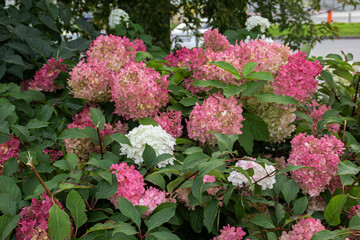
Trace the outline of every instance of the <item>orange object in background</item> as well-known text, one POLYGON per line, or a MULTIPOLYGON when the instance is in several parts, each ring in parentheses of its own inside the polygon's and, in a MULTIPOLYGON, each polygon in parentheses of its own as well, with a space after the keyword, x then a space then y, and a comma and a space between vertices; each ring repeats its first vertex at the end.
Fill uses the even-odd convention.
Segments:
POLYGON ((332 16, 333 10, 329 10, 328 12, 328 16, 327 19, 328 23, 332 23, 332 16))

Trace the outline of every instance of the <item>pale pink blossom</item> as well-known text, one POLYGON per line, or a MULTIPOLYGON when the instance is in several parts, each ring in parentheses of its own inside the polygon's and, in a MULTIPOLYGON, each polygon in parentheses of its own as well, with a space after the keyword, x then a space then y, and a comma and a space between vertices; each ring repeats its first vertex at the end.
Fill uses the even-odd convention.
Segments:
POLYGON ((300 240, 298 239, 306 240, 310 240, 313 236, 316 233, 320 231, 325 230, 325 227, 322 225, 320 219, 306 218, 305 219, 301 219, 298 223, 292 226, 292 231, 288 232, 283 231, 282 235, 279 240, 300 240))

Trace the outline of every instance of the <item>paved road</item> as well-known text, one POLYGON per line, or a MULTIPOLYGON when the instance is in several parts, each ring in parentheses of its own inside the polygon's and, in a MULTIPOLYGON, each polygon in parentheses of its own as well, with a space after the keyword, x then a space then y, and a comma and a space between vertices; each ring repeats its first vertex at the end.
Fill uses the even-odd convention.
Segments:
MULTIPOLYGON (((360 11, 358 10, 356 11, 334 11, 332 15, 333 22, 342 22, 347 23, 352 22, 352 23, 356 22, 360 22, 360 11)), ((326 12, 324 13, 316 14, 312 15, 311 19, 316 23, 320 23, 323 21, 327 21, 327 19, 328 13, 326 12)))
POLYGON ((343 51, 346 53, 352 53, 354 57, 354 61, 360 61, 360 39, 337 39, 333 40, 324 40, 320 43, 317 43, 310 53, 310 55, 315 56, 325 56, 330 53, 334 53, 339 54, 341 55, 341 51, 343 51))

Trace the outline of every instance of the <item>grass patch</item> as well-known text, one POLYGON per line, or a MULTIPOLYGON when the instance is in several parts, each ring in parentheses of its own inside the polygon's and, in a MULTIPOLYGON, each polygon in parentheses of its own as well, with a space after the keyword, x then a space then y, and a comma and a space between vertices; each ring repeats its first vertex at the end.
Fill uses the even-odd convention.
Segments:
MULTIPOLYGON (((334 26, 338 27, 339 31, 339 36, 360 36, 360 23, 333 23, 334 26)), ((280 32, 277 25, 272 25, 269 30, 270 35, 274 37, 279 37, 287 34, 289 32, 286 30, 284 31, 280 33, 280 32)))

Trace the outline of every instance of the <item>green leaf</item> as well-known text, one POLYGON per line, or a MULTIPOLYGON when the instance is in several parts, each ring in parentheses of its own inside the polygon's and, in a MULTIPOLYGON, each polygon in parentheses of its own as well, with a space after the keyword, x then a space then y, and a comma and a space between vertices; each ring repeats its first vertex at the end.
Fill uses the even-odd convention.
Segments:
POLYGON ((50 209, 49 212, 48 227, 49 235, 50 239, 55 240, 59 240, 70 239, 70 221, 69 217, 64 211, 60 209, 58 205, 54 204, 50 209))
POLYGON ((190 212, 190 223, 192 228, 196 233, 200 233, 202 229, 203 225, 203 219, 204 215, 203 212, 203 208, 199 207, 196 207, 195 210, 191 211, 190 212))
POLYGON ((295 215, 299 215, 303 214, 305 210, 306 210, 308 205, 308 201, 307 197, 303 197, 298 199, 294 202, 293 209, 295 215))
POLYGON ((110 136, 111 138, 112 139, 117 142, 119 143, 126 144, 130 146, 131 146, 131 143, 129 139, 123 134, 119 133, 116 133, 110 136))
POLYGON ((242 134, 238 135, 238 141, 240 145, 241 146, 242 146, 248 155, 251 156, 252 154, 254 143, 254 138, 252 134, 250 125, 248 121, 243 121, 243 127, 241 128, 242 134))
POLYGON ((105 118, 103 114, 100 109, 96 108, 91 108, 90 111, 91 116, 90 118, 93 123, 96 129, 97 128, 98 128, 100 132, 104 127, 105 121, 105 118))
POLYGON ((0 81, 5 74, 6 72, 6 64, 4 63, 2 64, 0 64, 0 81))
POLYGON ((189 155, 184 159, 183 166, 182 170, 188 170, 193 168, 199 165, 204 162, 208 161, 210 158, 209 156, 201 152, 196 152, 189 155))
POLYGON ((273 77, 271 73, 260 71, 262 72, 253 72, 248 75, 247 75, 246 79, 251 80, 260 80, 269 81, 273 81, 273 77))
POLYGON ((285 215, 284 206, 282 204, 278 203, 276 205, 276 213, 277 223, 279 223, 284 219, 285 215))
POLYGON ((240 86, 242 93, 241 97, 251 96, 259 91, 267 82, 265 81, 249 81, 240 86))
POLYGON ((192 194, 200 203, 202 200, 203 179, 204 178, 200 176, 198 174, 194 179, 192 183, 192 194))
POLYGON ((290 203, 290 202, 296 198, 298 191, 299 193, 299 188, 297 184, 294 180, 291 179, 286 182, 285 183, 282 188, 282 192, 284 196, 285 200, 289 205, 290 203))
POLYGON ((221 68, 233 74, 235 78, 236 79, 240 79, 240 75, 238 70, 233 66, 229 63, 224 61, 219 61, 215 62, 210 62, 210 64, 212 64, 221 68))
POLYGON ((306 55, 306 57, 309 57, 311 50, 311 45, 310 45, 307 43, 305 44, 301 47, 299 51, 304 52, 306 55))
POLYGON ((245 211, 244 202, 243 198, 240 197, 236 199, 235 206, 234 205, 235 216, 237 220, 240 220, 245 217, 245 211))
POLYGON ((0 235, 2 240, 8 239, 8 237, 18 224, 21 218, 20 214, 17 215, 12 217, 8 215, 4 215, 0 217, 0 235))
POLYGON ((123 233, 127 235, 135 235, 137 233, 136 229, 132 226, 130 225, 132 224, 121 222, 117 222, 116 225, 120 225, 118 227, 113 230, 113 235, 117 233, 123 233))
POLYGON ((0 211, 4 214, 9 214, 15 217, 17 208, 16 203, 8 194, 4 193, 0 193, 0 211))
POLYGON ((249 124, 254 140, 261 141, 266 141, 268 140, 270 135, 269 133, 267 124, 257 115, 253 113, 243 113, 243 115, 245 119, 243 122, 244 125, 246 121, 249 124))
POLYGON ((140 62, 145 60, 146 58, 153 59, 153 57, 150 53, 146 52, 145 52, 140 51, 136 52, 135 62, 140 62))
POLYGON ((116 180, 113 179, 113 180, 112 184, 111 184, 104 180, 101 180, 96 187, 95 196, 96 199, 106 199, 112 195, 116 193, 118 185, 116 180))
POLYGON ((211 132, 216 138, 218 142, 218 145, 220 149, 222 152, 226 150, 232 151, 234 142, 236 141, 236 138, 225 135, 227 134, 218 133, 211 131, 211 132))
POLYGON ((52 30, 56 32, 59 32, 59 30, 55 22, 51 17, 44 15, 40 14, 42 15, 39 15, 39 18, 42 23, 43 23, 52 30))
POLYGON ((147 170, 154 166, 153 162, 154 163, 156 159, 156 154, 155 150, 149 145, 147 143, 143 152, 142 156, 144 160, 144 164, 147 170))
POLYGON ((49 105, 44 105, 40 110, 38 116, 39 120, 46 122, 47 121, 50 119, 54 111, 54 107, 49 105))
POLYGON ((336 237, 340 230, 331 231, 327 230, 324 230, 320 231, 314 234, 312 238, 310 239, 313 240, 327 240, 334 239, 336 237))
POLYGON ((26 128, 30 129, 34 129, 47 127, 49 123, 47 122, 42 121, 37 119, 32 119, 27 123, 26 128))
POLYGON ((187 97, 179 101, 180 103, 186 107, 190 107, 195 105, 196 103, 200 103, 198 104, 202 103, 197 99, 192 97, 187 97))
POLYGON ((359 171, 358 167, 352 162, 347 160, 343 162, 340 162, 338 165, 337 175, 345 175, 349 174, 356 175, 359 171))
POLYGON ((211 232, 214 224, 214 222, 218 213, 219 201, 216 199, 211 199, 211 201, 205 206, 204 211, 204 225, 207 229, 209 233, 211 232))
POLYGON ((293 98, 289 96, 278 95, 274 94, 261 92, 253 96, 256 98, 260 101, 262 102, 266 102, 280 104, 286 105, 291 104, 296 104, 299 102, 293 98))
POLYGON ((200 176, 203 176, 210 172, 212 170, 216 168, 225 164, 225 159, 213 159, 208 162, 201 163, 199 166, 199 171, 200 176))
POLYGON ((261 227, 266 228, 275 228, 274 224, 273 224, 271 219, 270 218, 267 214, 259 214, 254 217, 254 218, 250 220, 250 222, 261 227))
POLYGON ((83 138, 88 138, 88 135, 84 129, 75 128, 71 128, 69 129, 65 129, 58 137, 58 139, 64 139, 68 138, 72 139, 83 138))
POLYGON ((15 106, 7 102, 5 104, 0 107, 0 122, 2 122, 10 115, 15 111, 15 106))
POLYGON ((162 176, 156 172, 151 174, 150 174, 145 177, 145 180, 154 184, 162 188, 163 190, 165 187, 165 181, 163 177, 164 176, 162 176))
POLYGON ((181 239, 174 234, 166 231, 158 231, 160 232, 155 232, 150 234, 158 240, 179 240, 181 239))
POLYGON ((78 158, 76 154, 72 153, 68 153, 66 156, 66 160, 68 164, 69 168, 70 171, 74 171, 78 163, 78 158))
POLYGON ((249 62, 245 64, 242 70, 242 76, 245 77, 252 72, 257 65, 257 63, 253 62, 249 62))
POLYGON ((74 190, 71 190, 66 199, 66 206, 70 211, 71 215, 74 220, 76 228, 78 228, 85 224, 87 220, 87 216, 85 212, 86 211, 86 207, 84 201, 84 200, 78 192, 74 190))
POLYGON ((75 22, 78 27, 83 31, 88 34, 92 36, 95 36, 96 34, 95 30, 92 24, 91 24, 85 20, 80 18, 76 18, 78 19, 75 19, 75 22))
POLYGON ((148 228, 148 231, 150 231, 155 228, 160 226, 164 223, 168 222, 175 214, 175 210, 176 206, 174 204, 172 207, 163 209, 151 216, 149 220, 145 222, 148 228))
POLYGON ((201 87, 214 87, 222 89, 228 86, 227 85, 225 82, 214 80, 198 80, 192 83, 194 86, 201 87))
POLYGON ((235 95, 239 95, 242 89, 241 87, 234 85, 230 85, 232 84, 228 85, 224 88, 223 92, 224 96, 228 98, 235 95))
POLYGON ((5 56, 7 57, 3 58, 3 62, 4 61, 8 63, 19 65, 25 67, 23 60, 21 57, 22 56, 16 55, 11 55, 9 56, 5 56))
POLYGON ((358 215, 354 215, 356 216, 353 216, 349 222, 349 228, 356 230, 360 230, 360 216, 358 215))
POLYGON ((158 126, 158 123, 153 120, 154 119, 148 118, 141 118, 137 121, 139 121, 139 124, 144 125, 149 125, 158 126))
POLYGON ((347 197, 345 194, 339 194, 341 195, 337 195, 332 198, 327 206, 326 206, 324 214, 326 220, 329 225, 334 226, 335 226, 341 223, 340 216, 343 205, 346 203, 347 197))
POLYGON ((141 223, 141 217, 139 211, 134 207, 130 201, 123 197, 121 197, 117 199, 117 206, 122 214, 130 218, 140 229, 141 223))
POLYGON ((283 171, 286 172, 295 171, 299 169, 312 169, 309 167, 294 165, 289 165, 291 164, 287 165, 283 171))
POLYGON ((321 75, 329 86, 331 88, 335 87, 334 86, 334 82, 333 77, 330 72, 326 70, 322 70, 321 73, 321 75))
POLYGON ((22 198, 21 192, 19 188, 16 184, 10 177, 4 176, 0 176, 0 193, 4 193, 9 195, 11 198, 12 199, 17 202, 20 202, 22 198))

